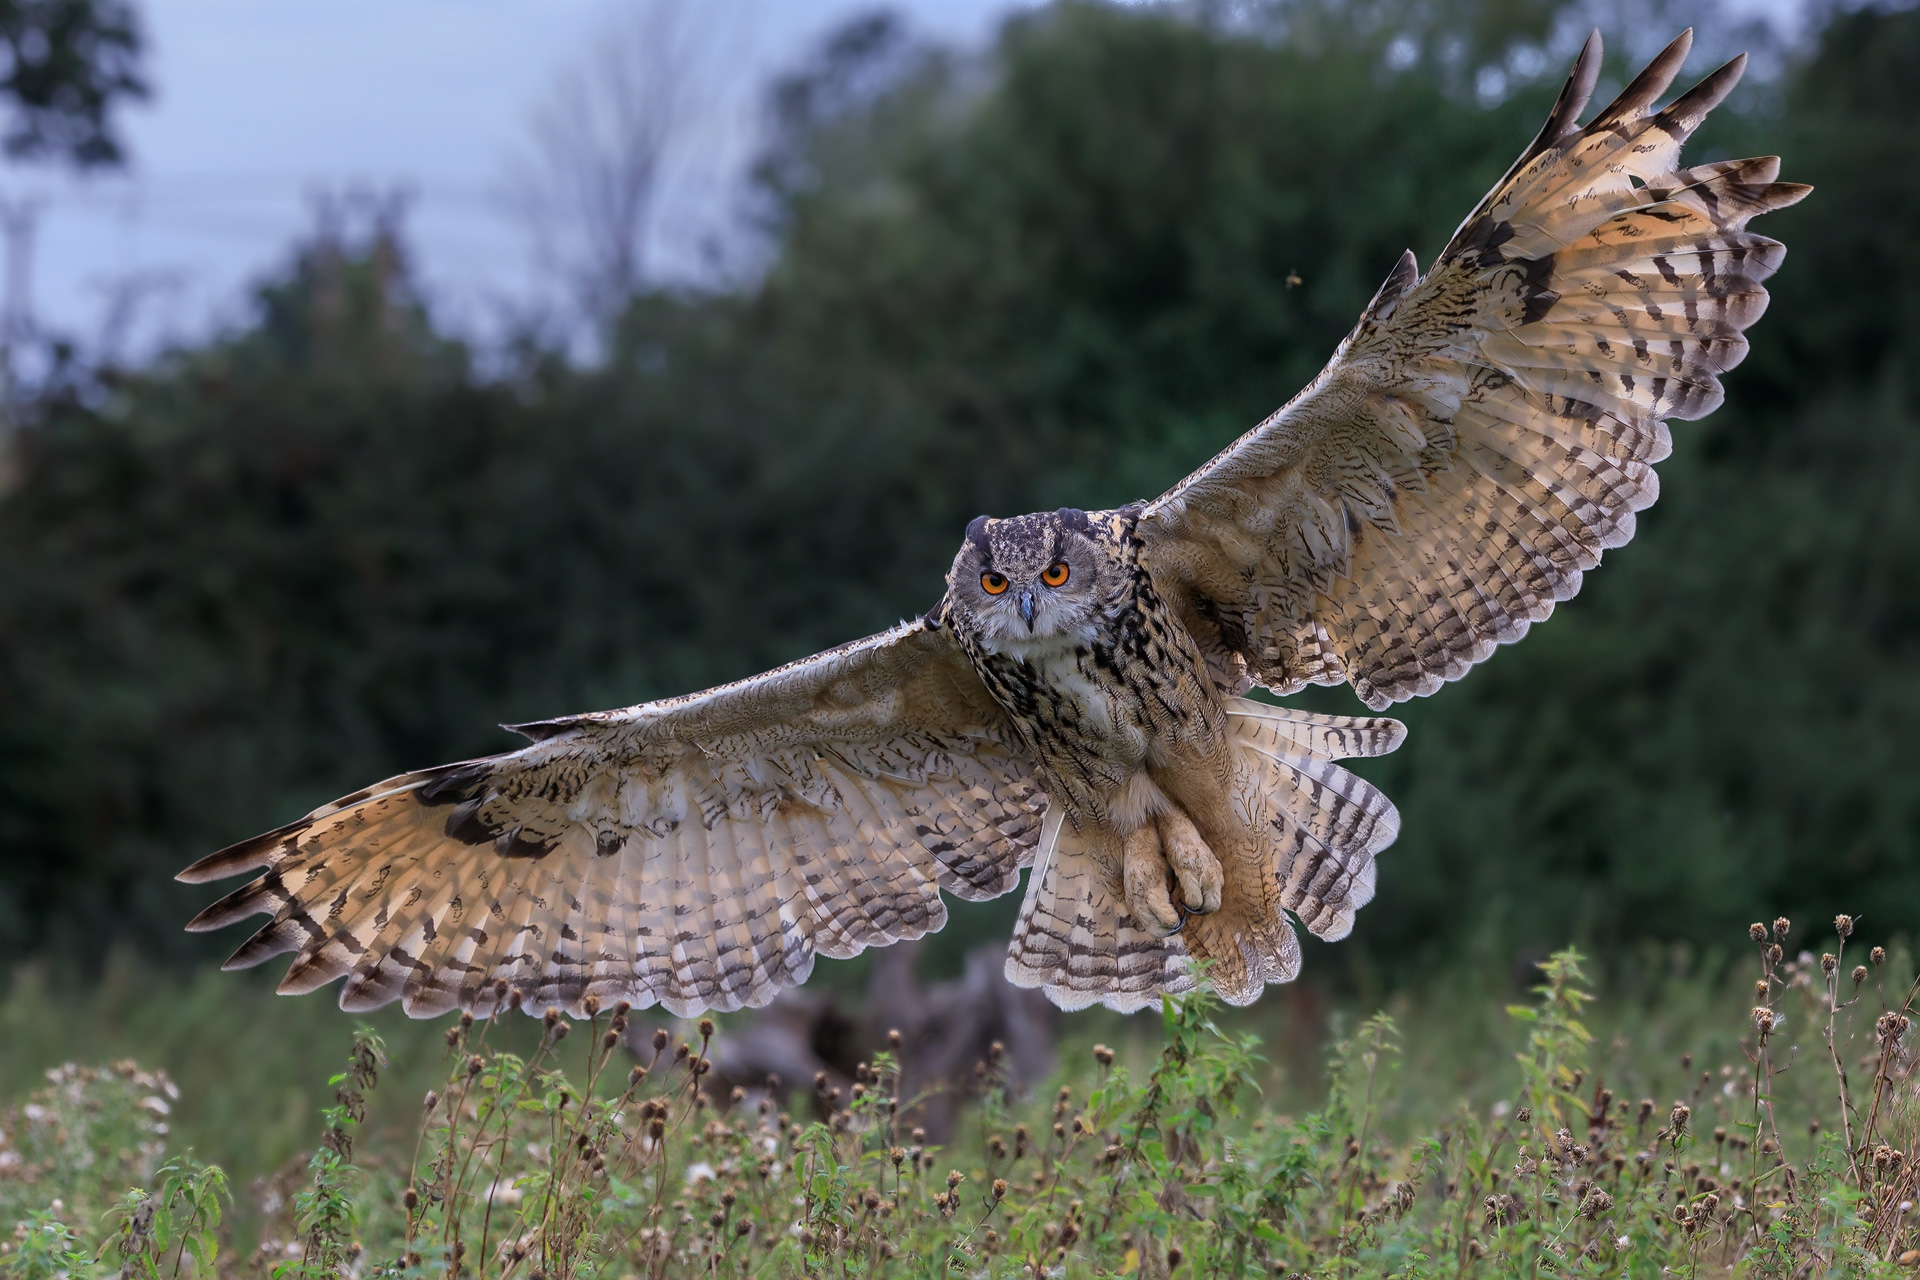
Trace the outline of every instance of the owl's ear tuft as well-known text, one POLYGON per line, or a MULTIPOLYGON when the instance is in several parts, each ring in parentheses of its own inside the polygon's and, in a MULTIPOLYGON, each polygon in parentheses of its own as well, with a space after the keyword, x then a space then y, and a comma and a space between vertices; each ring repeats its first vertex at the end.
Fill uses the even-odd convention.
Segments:
POLYGON ((965 541, 976 548, 983 557, 989 556, 991 549, 988 537, 988 527, 990 523, 990 517, 981 514, 968 523, 965 534, 965 541))
POLYGON ((1091 522, 1086 512, 1075 508, 1062 507, 1055 512, 1055 518, 1062 525, 1084 536, 1092 537, 1091 522))

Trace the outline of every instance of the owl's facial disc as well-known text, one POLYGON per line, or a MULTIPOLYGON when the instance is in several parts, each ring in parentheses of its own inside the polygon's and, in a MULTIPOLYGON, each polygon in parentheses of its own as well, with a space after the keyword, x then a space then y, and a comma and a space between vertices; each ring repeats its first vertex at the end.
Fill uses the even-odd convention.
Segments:
POLYGON ((949 575, 949 593, 967 627, 991 646, 1019 649, 1031 643, 1077 634, 1091 623, 1099 560, 1083 512, 1065 510, 1003 520, 975 519, 949 575))

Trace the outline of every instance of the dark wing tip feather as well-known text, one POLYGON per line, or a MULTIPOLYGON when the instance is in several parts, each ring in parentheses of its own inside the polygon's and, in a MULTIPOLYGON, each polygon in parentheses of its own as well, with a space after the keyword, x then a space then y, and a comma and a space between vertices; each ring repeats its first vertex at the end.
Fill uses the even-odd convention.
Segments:
POLYGON ((206 883, 261 869, 270 863, 275 849, 307 826, 311 819, 305 818, 228 846, 193 863, 176 874, 175 881, 192 884, 206 883))
POLYGON ((210 904, 191 919, 184 928, 189 932, 210 932, 255 915, 272 913, 278 905, 270 893, 265 891, 267 876, 248 883, 210 904))
POLYGON ((1579 116, 1585 109, 1597 84, 1602 62, 1604 46, 1600 31, 1596 28, 1589 35, 1549 116, 1536 140, 1524 156, 1529 160, 1576 129, 1579 116))
POLYGON ((1691 49, 1694 36, 1693 29, 1689 27, 1683 31, 1639 73, 1605 110, 1588 127, 1589 132, 1597 131, 1643 114, 1666 90, 1678 73, 1691 49))
POLYGON ((275 920, 262 927, 223 962, 222 971, 236 971, 254 967, 272 958, 297 950, 302 939, 293 935, 298 931, 287 929, 285 921, 275 920))
POLYGON ((555 719, 500 725, 502 729, 520 735, 536 743, 545 742, 569 730, 579 727, 584 721, 577 717, 565 717, 555 719))
POLYGON ((1737 55, 1711 73, 1678 98, 1660 113, 1662 123, 1674 122, 1689 130, 1723 101, 1742 78, 1748 62, 1748 55, 1744 52, 1737 55))
POLYGON ((1603 42, 1600 31, 1596 28, 1589 35, 1547 119, 1531 144, 1523 151, 1492 189, 1497 192, 1525 166, 1576 129, 1578 116, 1585 108, 1596 86, 1602 62, 1603 42))

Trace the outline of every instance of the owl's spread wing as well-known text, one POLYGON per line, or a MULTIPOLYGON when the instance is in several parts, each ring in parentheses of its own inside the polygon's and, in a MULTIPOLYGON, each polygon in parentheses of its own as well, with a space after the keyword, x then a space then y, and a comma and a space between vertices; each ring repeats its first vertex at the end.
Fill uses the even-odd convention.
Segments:
POLYGON ((678 1014, 762 1004, 809 975, 816 952, 833 958, 940 929, 946 917, 940 889, 974 900, 1007 892, 1031 856, 1047 804, 1034 769, 1012 744, 1002 716, 947 630, 917 621, 730 686, 633 708, 517 727, 536 742, 512 753, 399 776, 325 806, 295 823, 206 858, 179 875, 191 883, 262 871, 188 926, 207 931, 259 913, 273 917, 227 962, 230 969, 297 952, 279 990, 303 993, 344 975, 341 1006, 360 1010, 401 998, 409 1014, 496 1009, 501 988, 520 988, 529 1007, 577 1009, 587 994, 644 1007, 657 1002, 678 1014))
POLYGON ((1373 709, 1435 690, 1571 598, 1604 549, 1624 544, 1658 491, 1652 464, 1671 451, 1665 418, 1697 419, 1721 404, 1719 377, 1747 353, 1743 331, 1766 307, 1764 281, 1781 263, 1782 245, 1745 229, 1752 216, 1798 202, 1810 188, 1776 181, 1777 157, 1677 168, 1680 145, 1739 80, 1745 57, 1727 64, 1661 111, 1654 108, 1690 49, 1690 31, 1674 42, 1585 129, 1576 126, 1600 69, 1599 35, 1591 37, 1539 137, 1466 220, 1424 277, 1406 254, 1323 372, 1295 399, 1140 514, 1143 559, 1228 683, 1256 682, 1281 692, 1347 680, 1373 709))

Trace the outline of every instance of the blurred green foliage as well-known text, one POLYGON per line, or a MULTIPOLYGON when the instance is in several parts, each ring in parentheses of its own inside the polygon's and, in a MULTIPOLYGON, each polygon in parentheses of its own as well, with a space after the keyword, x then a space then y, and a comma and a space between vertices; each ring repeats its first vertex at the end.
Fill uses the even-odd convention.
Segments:
MULTIPOLYGON (((1324 6, 1299 3, 1164 11, 1061 2, 1016 17, 982 61, 923 47, 886 19, 851 25, 772 95, 778 118, 753 192, 771 254, 765 275, 735 289, 640 296, 591 366, 529 340, 484 369, 417 304, 395 243, 310 245, 261 295, 254 325, 146 365, 57 383, 10 443, 0 542, 0 956, 97 957, 111 942, 161 960, 208 954, 177 928, 206 894, 170 883, 178 866, 376 777, 511 744, 492 724, 643 700, 745 675, 925 609, 971 515, 1116 503, 1159 492, 1294 392, 1317 370, 1403 247, 1428 259, 1534 131, 1556 87, 1571 9, 1506 1, 1324 6)), ((1434 699, 1405 707, 1409 745, 1369 771, 1402 806, 1405 827, 1353 938, 1309 963, 1389 975, 1463 949, 1495 961, 1559 942, 1712 936, 1777 910, 1920 901, 1920 783, 1905 759, 1920 727, 1919 408, 1907 374, 1920 334, 1904 300, 1920 282, 1920 15, 1865 10, 1836 15, 1702 132, 1694 157, 1778 152, 1817 195, 1762 226, 1792 250, 1725 409, 1677 433, 1661 503, 1559 618, 1434 699)), ((965 917, 983 932, 1011 919, 1012 901, 965 917)))

